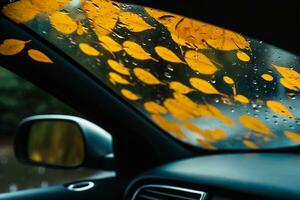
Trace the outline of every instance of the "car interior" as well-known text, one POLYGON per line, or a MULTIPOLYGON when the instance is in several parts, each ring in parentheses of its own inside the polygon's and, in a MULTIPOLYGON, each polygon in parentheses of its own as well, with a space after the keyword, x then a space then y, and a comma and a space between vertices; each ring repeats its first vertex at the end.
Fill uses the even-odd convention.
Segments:
POLYGON ((193 1, 178 0, 174 2, 139 0, 112 1, 106 0, 53 0, 49 1, 19 0, 14 1, 0 0, 0 65, 32 83, 78 111, 84 118, 65 115, 39 115, 26 118, 18 126, 14 144, 15 156, 22 164, 69 170, 83 168, 113 170, 116 175, 106 178, 88 177, 72 182, 47 187, 0 194, 0 200, 17 200, 86 199, 170 200, 273 199, 300 199, 300 157, 299 153, 300 131, 300 113, 297 106, 300 87, 300 1, 213 1, 209 0, 193 1), (191 63, 199 56, 202 60, 203 71, 191 63), (66 15, 76 21, 76 30, 71 26, 66 15), (5 42, 14 39, 20 42, 5 46, 5 42), (191 62, 187 57, 188 52, 195 53, 191 62), (168 68, 171 78, 164 72, 163 67, 168 68), (141 51, 135 42, 141 44, 145 51, 141 51), (183 31, 178 35, 174 34, 173 29, 183 31), (54 143, 48 142, 55 137, 60 139, 54 143), (114 38, 108 42, 101 39, 106 37, 114 38), (217 43, 219 35, 223 37, 221 43, 217 43), (180 28, 185 19, 187 26, 180 28), (120 65, 109 64, 116 60, 120 65), (136 16, 143 17, 143 21, 136 16), (261 88, 256 90, 258 84, 261 88))

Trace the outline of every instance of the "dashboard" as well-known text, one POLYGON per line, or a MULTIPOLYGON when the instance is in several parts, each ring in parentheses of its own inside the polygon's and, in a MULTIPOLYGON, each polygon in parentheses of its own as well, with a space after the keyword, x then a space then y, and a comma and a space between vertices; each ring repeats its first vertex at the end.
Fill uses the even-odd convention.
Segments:
POLYGON ((170 163, 150 170, 142 174, 134 179, 126 190, 125 199, 135 200, 146 199, 152 200, 159 199, 173 200, 177 199, 194 200, 192 199, 205 200, 210 199, 214 200, 229 199, 300 199, 300 155, 293 153, 240 153, 238 154, 228 154, 204 156, 186 159, 170 163))

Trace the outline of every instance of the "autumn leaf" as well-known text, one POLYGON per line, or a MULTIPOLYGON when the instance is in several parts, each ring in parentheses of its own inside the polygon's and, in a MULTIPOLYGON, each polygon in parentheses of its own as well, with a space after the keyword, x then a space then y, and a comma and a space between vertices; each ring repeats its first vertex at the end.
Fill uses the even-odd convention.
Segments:
POLYGON ((272 131, 262 122, 258 119, 254 117, 247 115, 242 115, 239 119, 239 120, 242 124, 244 126, 247 128, 256 132, 268 135, 272 135, 272 131))
POLYGON ((270 100, 266 102, 267 107, 274 112, 280 115, 293 119, 295 119, 295 118, 291 112, 282 104, 279 102, 271 100, 270 100))
POLYGON ((58 10, 71 1, 72 0, 50 0, 52 1, 44 0, 28 0, 26 1, 30 1, 32 5, 36 7, 40 12, 45 13, 51 14, 52 13, 58 10))
POLYGON ((296 71, 291 68, 281 66, 273 64, 271 64, 283 77, 284 78, 280 80, 280 83, 285 87, 292 90, 297 91, 299 90, 300 88, 300 74, 296 71), (297 90, 296 89, 297 87, 297 90))
POLYGON ((230 85, 234 84, 234 80, 231 78, 227 76, 223 76, 223 78, 224 82, 230 85))
POLYGON ((14 39, 5 39, 1 45, 0 43, 0 55, 10 56, 15 55, 19 53, 25 48, 25 44, 31 41, 25 41, 14 39))
POLYGON ((150 54, 146 52, 145 51, 140 45, 134 42, 130 41, 126 41, 123 43, 123 47, 126 52, 127 53, 132 57, 139 60, 149 60, 149 59, 159 62, 156 59, 152 58, 150 54))
POLYGON ((146 110, 151 113, 156 114, 166 114, 168 112, 166 108, 164 106, 160 105, 157 103, 153 101, 147 101, 149 102, 145 102, 144 105, 145 110, 146 110))
POLYGON ((3 14, 9 18, 13 21, 17 23, 23 23, 28 22, 34 19, 39 12, 39 10, 28 0, 22 0, 18 1, 5 5, 2 10, 3 14))
POLYGON ((244 104, 248 104, 249 103, 249 99, 243 95, 237 94, 239 95, 235 95, 234 98, 236 100, 244 104))
POLYGON ((202 148, 210 150, 217 150, 217 148, 205 140, 200 138, 197 138, 196 140, 200 145, 201 143, 202 148))
POLYGON ((130 73, 128 69, 126 68, 120 63, 114 60, 110 59, 108 59, 107 62, 110 67, 117 72, 123 75, 130 75, 130 73))
POLYGON ((66 13, 57 11, 50 15, 49 18, 51 24, 57 31, 62 33, 65 34, 71 34, 77 30, 77 23, 66 13))
POLYGON ((186 94, 191 92, 195 90, 193 89, 192 89, 180 82, 176 81, 171 81, 169 84, 170 89, 171 89, 179 93, 186 94))
POLYGON ((174 99, 179 106, 177 107, 179 108, 187 113, 188 113, 194 117, 200 117, 202 115, 201 111, 198 110, 199 105, 192 100, 190 98, 183 94, 178 92, 175 92, 173 93, 174 99))
POLYGON ((123 49, 121 45, 119 44, 114 40, 111 37, 107 36, 102 36, 98 38, 101 44, 104 48, 110 52, 118 52, 122 50, 123 49))
POLYGON ((237 51, 236 54, 238 59, 244 62, 249 62, 250 60, 250 58, 245 52, 241 51, 237 51))
POLYGON ((160 46, 156 46, 155 49, 156 53, 164 60, 169 61, 167 62, 180 63, 184 63, 177 55, 167 48, 165 47, 160 46))
POLYGON ((121 12, 119 15, 119 19, 122 24, 129 30, 133 32, 139 32, 151 29, 154 29, 154 27, 153 27, 144 21, 144 19, 137 14, 130 12, 121 12))
POLYGON ((190 119, 193 118, 193 117, 192 113, 187 110, 185 106, 184 108, 185 105, 182 105, 182 103, 175 99, 171 98, 168 98, 164 100, 163 104, 166 109, 167 107, 167 109, 175 119, 182 120, 190 119))
POLYGON ((113 72, 111 72, 108 74, 110 79, 117 83, 126 85, 130 84, 127 80, 118 74, 113 72))
POLYGON ((151 85, 155 85, 160 84, 162 83, 153 75, 149 72, 141 68, 134 68, 133 71, 135 75, 138 79, 144 83, 151 85))
POLYGON ((76 33, 79 35, 83 35, 83 34, 87 33, 87 31, 85 27, 83 26, 81 22, 78 22, 77 27, 76 33))
POLYGON ((121 92, 121 94, 125 97, 130 100, 135 101, 139 99, 140 99, 140 97, 129 90, 126 89, 122 89, 121 92))
POLYGON ((203 54, 199 52, 191 50, 190 50, 185 53, 185 60, 189 67, 195 71, 200 73, 202 74, 209 75, 214 74, 217 70, 216 66, 210 61, 210 59, 203 54))
POLYGON ((262 74, 261 77, 266 81, 273 81, 273 76, 272 76, 268 74, 262 74))
POLYGON ((300 143, 300 134, 289 131, 284 131, 284 133, 286 136, 287 137, 291 140, 295 142, 300 143))
POLYGON ((217 119, 226 124, 230 126, 235 126, 235 124, 231 118, 223 114, 217 107, 210 104, 203 104, 205 105, 200 105, 198 109, 199 111, 202 115, 202 117, 212 117, 217 119))
POLYGON ((53 63, 53 61, 46 55, 42 52, 38 50, 34 49, 29 49, 28 51, 28 55, 34 60, 39 62, 48 63, 53 63))
POLYGON ((214 86, 207 81, 199 78, 190 78, 189 80, 191 85, 196 89, 206 94, 221 94, 214 86))
POLYGON ((92 56, 99 56, 100 54, 100 52, 98 50, 86 43, 80 43, 79 46, 80 50, 87 55, 92 56))
POLYGON ((251 149, 258 149, 259 147, 253 142, 249 140, 243 140, 243 144, 247 147, 251 149))
POLYGON ((198 134, 202 135, 202 131, 199 127, 194 124, 190 122, 187 121, 183 123, 183 126, 190 131, 191 131, 198 134))

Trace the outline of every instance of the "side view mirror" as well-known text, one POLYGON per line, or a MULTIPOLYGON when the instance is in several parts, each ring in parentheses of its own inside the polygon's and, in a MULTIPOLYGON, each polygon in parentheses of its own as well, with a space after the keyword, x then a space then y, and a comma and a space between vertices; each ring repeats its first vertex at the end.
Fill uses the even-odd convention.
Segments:
POLYGON ((37 115, 26 118, 20 122, 15 139, 15 154, 18 160, 24 163, 33 165, 57 168, 73 169, 80 167, 96 168, 109 169, 109 170, 113 169, 113 163, 112 138, 106 131, 94 124, 84 119, 75 116, 59 115, 37 115))

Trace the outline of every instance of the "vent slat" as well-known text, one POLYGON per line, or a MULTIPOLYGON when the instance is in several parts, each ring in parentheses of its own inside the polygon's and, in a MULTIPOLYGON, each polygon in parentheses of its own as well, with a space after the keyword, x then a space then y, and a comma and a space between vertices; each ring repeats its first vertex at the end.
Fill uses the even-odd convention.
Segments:
POLYGON ((132 198, 132 200, 204 200, 206 195, 206 193, 202 191, 198 191, 196 190, 178 187, 165 185, 152 184, 150 185, 144 185, 137 189, 132 198))

